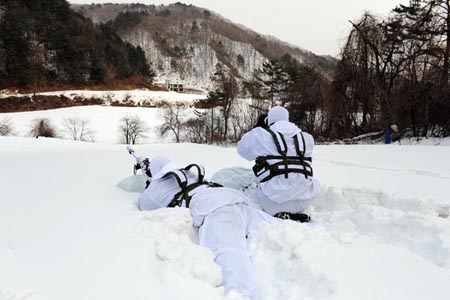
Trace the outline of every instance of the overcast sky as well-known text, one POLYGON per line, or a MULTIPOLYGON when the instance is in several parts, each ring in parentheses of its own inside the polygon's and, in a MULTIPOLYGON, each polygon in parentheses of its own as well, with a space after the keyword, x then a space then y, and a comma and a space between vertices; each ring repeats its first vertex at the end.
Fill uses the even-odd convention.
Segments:
MULTIPOLYGON (((348 20, 355 20, 365 11, 370 11, 381 16, 386 16, 398 3, 407 4, 409 0, 190 0, 181 2, 209 9, 218 13, 224 17, 263 34, 268 34, 318 54, 338 56, 341 47, 351 27, 348 20)), ((69 0, 69 2, 86 4, 95 3, 124 3, 167 4, 178 2, 163 0, 156 1, 148 0, 69 0)))

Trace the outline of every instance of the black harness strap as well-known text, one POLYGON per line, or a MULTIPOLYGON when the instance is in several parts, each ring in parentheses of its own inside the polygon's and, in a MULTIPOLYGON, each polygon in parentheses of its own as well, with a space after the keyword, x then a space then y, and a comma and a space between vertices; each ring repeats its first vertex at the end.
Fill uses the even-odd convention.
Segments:
MULTIPOLYGON (((305 157, 306 145, 304 137, 301 131, 300 133, 299 133, 302 139, 303 147, 303 151, 300 150, 300 147, 298 138, 298 134, 294 136, 294 142, 296 149, 297 154, 300 159, 300 162, 305 170, 307 170, 307 166, 305 163, 305 157)), ((308 172, 305 172, 305 177, 308 178, 308 172)), ((312 173, 312 170, 311 168, 311 172, 312 173)), ((311 176, 313 175, 311 174, 311 176)))
POLYGON ((175 170, 167 173, 162 177, 164 178, 168 177, 171 175, 173 175, 176 179, 180 187, 185 187, 187 184, 187 179, 186 175, 182 170, 184 169, 179 169, 181 170, 175 170))
POLYGON ((196 164, 192 164, 190 165, 189 165, 182 170, 184 170, 188 171, 189 170, 193 167, 195 167, 197 169, 198 175, 198 181, 202 183, 205 175, 205 171, 203 166, 196 164))
POLYGON ((183 204, 183 200, 185 203, 185 207, 189 208, 190 203, 192 196, 189 195, 190 192, 203 185, 210 187, 222 187, 222 185, 215 183, 204 181, 205 172, 203 166, 195 164, 191 164, 184 168, 179 170, 175 170, 167 173, 162 177, 164 178, 174 176, 176 179, 181 191, 177 193, 167 207, 174 207, 179 206, 180 208, 183 204), (198 174, 197 182, 188 185, 188 180, 187 176, 185 172, 190 170, 193 167, 197 168, 198 174))
POLYGON ((176 180, 178 184, 181 189, 181 191, 177 193, 169 204, 168 207, 182 206, 182 203, 184 199, 186 202, 186 207, 188 207, 189 203, 188 203, 190 199, 188 199, 188 201, 186 196, 189 196, 185 193, 187 186, 187 178, 185 173, 184 173, 182 169, 178 170, 177 170, 166 173, 163 177, 164 178, 170 177, 171 176, 175 177, 176 180))
POLYGON ((302 132, 300 132, 301 138, 302 138, 303 148, 304 149, 303 154, 305 154, 306 148, 306 144, 304 136, 302 132))
POLYGON ((287 149, 287 144, 284 137, 281 133, 278 133, 281 139, 285 150, 283 151, 282 156, 284 164, 284 166, 285 174, 284 172, 285 178, 288 178, 288 173, 289 175, 288 169, 288 165, 287 156, 286 156, 288 148, 287 149))
MULTIPOLYGON (((276 133, 269 128, 264 128, 272 137, 276 146, 278 152, 282 155, 287 153, 287 149, 285 141, 283 137, 283 145, 285 146, 284 151, 281 148, 281 146, 277 136, 276 133)), ((278 132, 277 132, 280 136, 281 137, 283 136, 278 132)))
MULTIPOLYGON (((300 132, 300 135, 302 139, 303 147, 302 158, 304 165, 305 170, 307 170, 308 167, 310 170, 310 172, 305 173, 306 178, 309 176, 313 177, 313 170, 311 165, 312 161, 312 157, 305 157, 306 149, 306 144, 304 136, 302 132, 300 132), (309 163, 306 163, 307 162, 309 163)), ((297 141, 297 145, 298 147, 298 143, 297 141)), ((298 138, 297 139, 298 141, 298 138)))
POLYGON ((266 131, 270 133, 274 141, 277 148, 277 150, 281 156, 282 159, 284 163, 286 172, 284 174, 286 179, 287 177, 288 179, 288 174, 287 170, 288 168, 286 156, 288 150, 286 141, 284 137, 281 133, 277 132, 283 144, 283 149, 282 149, 276 133, 269 128, 265 128, 266 131))
MULTIPOLYGON (((299 155, 303 154, 305 153, 301 151, 299 147, 298 135, 296 135, 292 138, 294 138, 295 146, 297 154, 297 155, 301 156, 299 155)), ((305 151, 305 143, 303 143, 303 148, 305 151)))
POLYGON ((313 158, 309 157, 305 157, 306 147, 306 143, 303 134, 299 133, 302 139, 303 147, 303 152, 300 148, 298 134, 293 137, 297 156, 287 156, 287 152, 288 150, 286 141, 283 135, 279 132, 275 132, 270 129, 265 129, 272 137, 280 155, 272 155, 257 157, 253 169, 254 174, 259 177, 268 171, 270 173, 259 181, 261 182, 265 182, 278 175, 284 175, 287 179, 289 173, 299 173, 304 174, 306 178, 314 176, 311 164, 313 158), (267 162, 270 160, 280 160, 279 162, 271 163, 267 162), (279 141, 278 135, 283 145, 283 150, 279 141), (300 166, 300 168, 290 167, 291 166, 300 166))

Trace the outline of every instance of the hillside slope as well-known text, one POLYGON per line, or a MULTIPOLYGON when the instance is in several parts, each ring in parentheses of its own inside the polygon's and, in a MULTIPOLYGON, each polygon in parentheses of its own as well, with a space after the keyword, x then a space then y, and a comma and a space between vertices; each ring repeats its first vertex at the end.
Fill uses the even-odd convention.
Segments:
POLYGON ((14 87, 27 88, 35 90, 41 90, 48 86, 78 86, 100 84, 110 84, 118 80, 130 79, 134 76, 141 76, 140 80, 134 79, 141 83, 146 84, 146 79, 151 79, 152 73, 141 49, 123 41, 110 26, 98 25, 93 24, 90 20, 78 13, 74 12, 66 0, 36 1, 14 0, 10 1, 0 1, 0 89, 14 87))
POLYGON ((140 46, 146 53, 148 59, 156 70, 161 80, 179 81, 194 87, 206 87, 210 85, 210 78, 217 63, 225 65, 235 75, 247 80, 251 80, 255 69, 260 68, 264 60, 289 60, 293 59, 316 66, 322 73, 329 74, 334 67, 335 60, 330 57, 320 56, 281 41, 275 38, 262 35, 242 26, 235 24, 219 15, 206 9, 178 3, 166 6, 160 6, 137 4, 101 4, 74 6, 77 11, 90 18, 96 23, 111 22, 118 31, 121 37, 136 46, 140 46))

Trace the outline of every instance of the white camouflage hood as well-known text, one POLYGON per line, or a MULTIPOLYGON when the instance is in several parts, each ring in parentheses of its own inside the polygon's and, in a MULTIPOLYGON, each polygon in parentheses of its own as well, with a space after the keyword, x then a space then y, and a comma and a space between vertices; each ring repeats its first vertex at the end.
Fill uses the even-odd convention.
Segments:
POLYGON ((279 132, 288 137, 292 137, 296 135, 301 132, 301 129, 295 125, 295 124, 288 121, 279 121, 270 126, 271 130, 275 132, 279 132))
POLYGON ((153 176, 152 175, 153 181, 162 177, 167 173, 174 170, 182 168, 180 166, 168 158, 164 156, 155 156, 150 162, 150 170, 153 176))

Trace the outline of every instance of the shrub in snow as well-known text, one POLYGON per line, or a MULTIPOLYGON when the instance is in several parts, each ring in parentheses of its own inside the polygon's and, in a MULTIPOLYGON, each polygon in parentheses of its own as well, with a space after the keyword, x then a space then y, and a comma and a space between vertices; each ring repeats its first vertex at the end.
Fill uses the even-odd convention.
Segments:
POLYGON ((30 133, 37 138, 37 137, 41 136, 42 137, 49 137, 53 138, 56 137, 56 131, 54 127, 51 123, 49 119, 44 118, 42 119, 38 119, 33 121, 32 128, 30 133))
POLYGON ((198 144, 207 143, 208 141, 208 126, 205 120, 205 118, 198 118, 196 119, 190 119, 183 123, 183 127, 185 128, 185 137, 188 142, 195 143, 200 143, 198 144))
POLYGON ((82 119, 74 117, 70 117, 72 118, 67 118, 63 119, 62 126, 64 134, 69 138, 75 140, 79 141, 94 142, 95 140, 95 132, 90 126, 90 119, 82 119))
POLYGON ((0 119, 0 136, 7 136, 12 134, 13 130, 13 128, 12 123, 10 118, 2 118, 4 119, 0 119))

